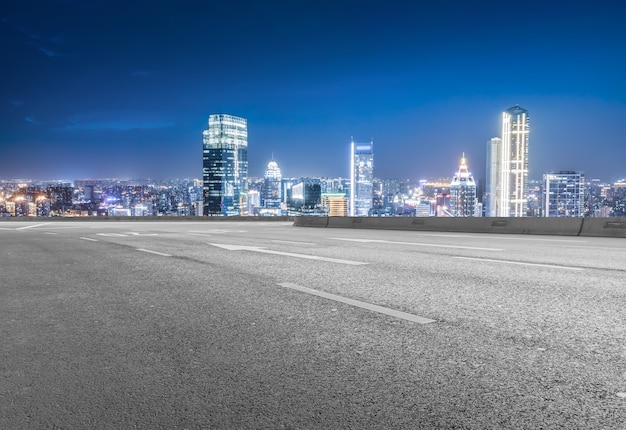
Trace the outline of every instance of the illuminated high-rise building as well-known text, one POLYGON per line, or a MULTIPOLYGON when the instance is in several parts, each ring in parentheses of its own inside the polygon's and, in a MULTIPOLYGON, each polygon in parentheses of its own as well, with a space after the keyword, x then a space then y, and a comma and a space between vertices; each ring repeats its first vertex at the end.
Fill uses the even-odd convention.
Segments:
POLYGON ((528 159, 529 125, 528 111, 518 106, 514 106, 502 113, 502 138, 491 138, 487 145, 487 177, 485 195, 486 216, 511 217, 519 217, 526 216, 528 211, 528 159))
POLYGON ((280 208, 282 199, 282 186, 281 188, 282 178, 281 171, 277 163, 273 160, 269 162, 265 171, 264 179, 263 202, 264 208, 280 208))
POLYGON ((474 179, 467 166, 464 154, 458 171, 454 176, 450 185, 450 211, 453 216, 458 217, 474 217, 476 204, 476 185, 474 179))
POLYGON ((208 129, 203 131, 203 193, 204 197, 203 216, 222 216, 243 215, 247 214, 248 170, 248 162, 247 149, 248 145, 247 120, 240 117, 224 114, 211 114, 208 120, 208 129))
POLYGON ((350 216, 368 216, 370 211, 373 207, 373 182, 374 178, 373 173, 374 158, 373 149, 373 140, 369 143, 355 143, 353 138, 351 142, 350 191, 350 216))
POLYGON ((585 186, 583 173, 571 171, 562 171, 558 172, 550 172, 543 175, 543 202, 542 215, 545 217, 580 217, 584 216, 584 196, 585 186))
POLYGON ((508 217, 522 217, 527 215, 528 182, 528 159, 529 125, 528 111, 516 105, 502 113, 502 144, 500 156, 498 185, 500 186, 501 192, 496 203, 497 209, 497 216, 508 217))

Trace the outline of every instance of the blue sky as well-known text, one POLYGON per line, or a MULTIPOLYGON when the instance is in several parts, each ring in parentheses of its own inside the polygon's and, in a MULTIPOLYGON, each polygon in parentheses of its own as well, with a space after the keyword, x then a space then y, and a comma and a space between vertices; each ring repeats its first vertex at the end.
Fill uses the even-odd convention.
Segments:
POLYGON ((604 0, 571 2, 421 1, 275 0, 251 1, 108 1, 38 0, 5 4, 0 12, 0 53, 3 59, 0 83, 0 178, 171 177, 201 177, 202 133, 210 113, 228 113, 248 118, 250 176, 261 176, 272 154, 286 176, 348 176, 349 139, 375 142, 375 176, 417 179, 453 175, 463 152, 478 180, 484 175, 486 140, 500 134, 500 112, 518 103, 530 112, 530 175, 537 178, 549 170, 583 170, 587 176, 611 180, 626 176, 626 2, 604 0))

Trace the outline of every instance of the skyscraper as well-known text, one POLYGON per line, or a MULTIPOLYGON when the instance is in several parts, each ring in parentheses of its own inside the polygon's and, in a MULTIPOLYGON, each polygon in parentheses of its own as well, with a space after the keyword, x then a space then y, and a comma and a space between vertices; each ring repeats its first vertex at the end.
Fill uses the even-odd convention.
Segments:
POLYGON ((277 163, 273 160, 268 163, 265 172, 264 181, 263 204, 265 208, 280 208, 282 199, 281 191, 282 191, 281 183, 282 179, 281 171, 277 163))
POLYGON ((245 215, 247 211, 248 169, 247 146, 247 120, 240 117, 224 114, 211 114, 208 120, 208 129, 203 131, 203 193, 204 197, 203 216, 218 216, 245 215))
POLYGON ((355 143, 353 138, 351 142, 350 191, 350 216, 368 216, 370 210, 373 206, 373 166, 374 162, 373 145, 373 140, 369 143, 355 143))
POLYGON ((464 154, 458 171, 453 178, 450 187, 450 211, 453 216, 458 217, 474 217, 476 204, 476 185, 473 177, 469 171, 466 162, 464 154))
POLYGON ((487 143, 486 170, 486 186, 484 198, 485 208, 485 216, 490 217, 494 217, 498 216, 498 205, 497 205, 501 198, 501 188, 498 183, 501 161, 502 140, 498 137, 492 137, 487 143))
POLYGON ((559 172, 550 172, 543 175, 543 202, 542 215, 545 217, 580 217, 584 216, 584 176, 581 172, 567 171, 561 171, 559 172))
POLYGON ((492 138, 487 145, 487 179, 485 197, 487 216, 512 217, 521 217, 527 215, 528 182, 528 158, 529 124, 528 111, 516 105, 502 113, 502 138, 492 138))
POLYGON ((499 181, 502 192, 497 203, 498 209, 498 216, 509 217, 521 217, 526 216, 527 210, 528 182, 528 158, 529 124, 528 111, 516 105, 502 113, 502 141, 500 171, 500 177, 499 181))

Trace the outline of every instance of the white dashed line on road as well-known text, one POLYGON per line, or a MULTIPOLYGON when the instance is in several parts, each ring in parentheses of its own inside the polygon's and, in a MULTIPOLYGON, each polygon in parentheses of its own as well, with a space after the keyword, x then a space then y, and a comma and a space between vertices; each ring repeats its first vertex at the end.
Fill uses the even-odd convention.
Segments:
POLYGON ((30 225, 16 228, 16 230, 22 230, 27 229, 34 228, 42 226, 49 224, 50 223, 42 223, 40 224, 30 225))
POLYGON ((135 249, 138 251, 144 252, 161 256, 167 257, 171 257, 172 255, 155 251, 150 250, 146 249, 135 249))
POLYGON ((584 271, 585 269, 577 267, 562 266, 536 263, 519 262, 513 261, 502 260, 481 258, 467 257, 463 257, 457 256, 452 258, 460 259, 476 261, 480 261, 497 263, 519 265, 528 266, 543 267, 557 269, 571 270, 578 271, 584 271))
POLYGON ((272 242, 279 243, 291 244, 302 245, 315 245, 315 243, 307 242, 292 241, 278 240, 272 240, 272 242))
POLYGON ((280 283, 277 285, 287 288, 335 301, 375 312, 410 321, 422 324, 426 324, 436 322, 435 320, 430 319, 384 307, 341 296, 312 289, 295 284, 289 283, 280 283))
POLYGON ((351 265, 366 265, 370 263, 348 260, 338 259, 313 255, 291 253, 287 252, 270 250, 261 247, 245 246, 236 245, 216 244, 208 243, 210 245, 225 249, 232 251, 248 251, 261 253, 278 255, 313 260, 330 262, 351 265))
POLYGON ((53 235, 57 235, 57 233, 53 232, 46 232, 43 234, 53 235))
POLYGON ((79 237, 79 239, 90 241, 94 241, 95 242, 99 241, 99 240, 91 238, 85 237, 79 237))

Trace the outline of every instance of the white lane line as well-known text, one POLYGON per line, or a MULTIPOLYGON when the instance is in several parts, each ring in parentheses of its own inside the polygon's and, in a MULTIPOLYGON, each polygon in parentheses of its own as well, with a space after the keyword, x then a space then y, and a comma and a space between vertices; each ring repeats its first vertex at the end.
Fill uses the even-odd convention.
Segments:
POLYGON ((247 251, 270 254, 285 256, 322 261, 351 265, 366 265, 370 263, 356 261, 339 259, 303 254, 299 254, 265 249, 260 247, 244 246, 234 245, 218 244, 208 243, 210 245, 225 249, 232 251, 247 251))
POLYGON ((504 249, 496 248, 477 247, 465 246, 451 245, 431 244, 427 243, 407 242, 390 241, 386 240, 364 239, 337 238, 336 238, 329 238, 335 240, 348 241, 352 242, 367 243, 378 243, 400 245, 420 246, 425 247, 435 247, 442 248, 463 249, 476 250, 489 251, 504 251, 504 249))
POLYGON ((272 242, 279 243, 291 244, 304 245, 315 245, 315 243, 307 242, 292 241, 278 240, 272 240, 272 242))
POLYGON ((585 269, 577 267, 562 266, 536 263, 517 262, 513 261, 500 260, 483 258, 465 257, 456 256, 452 258, 460 259, 476 261, 493 262, 495 263, 510 264, 528 266, 543 267, 557 269, 571 270, 578 271, 584 271, 585 269))
POLYGON ((85 237, 79 237, 79 239, 90 241, 94 241, 95 242, 99 241, 99 240, 91 238, 85 237))
POLYGON ((586 240, 552 239, 529 238, 510 237, 490 236, 487 238, 498 240, 508 240, 527 241, 531 241, 554 242, 577 243, 585 243, 589 242, 586 240))
POLYGON ((57 235, 57 233, 51 232, 46 232, 43 234, 53 235, 57 235))
POLYGON ((127 235, 126 234, 114 233, 97 233, 97 235, 107 237, 127 237, 127 235))
POLYGON ((17 228, 15 229, 18 230, 22 230, 27 229, 34 228, 46 225, 51 223, 42 223, 40 224, 30 225, 17 228))
POLYGON ((321 297, 353 306, 394 317, 422 324, 426 324, 436 322, 435 320, 430 319, 384 307, 341 296, 312 289, 295 284, 289 283, 279 283, 278 285, 283 287, 292 289, 309 294, 321 297))
POLYGON ((138 251, 149 253, 166 257, 171 257, 172 255, 155 251, 150 250, 146 249, 135 249, 138 251))

